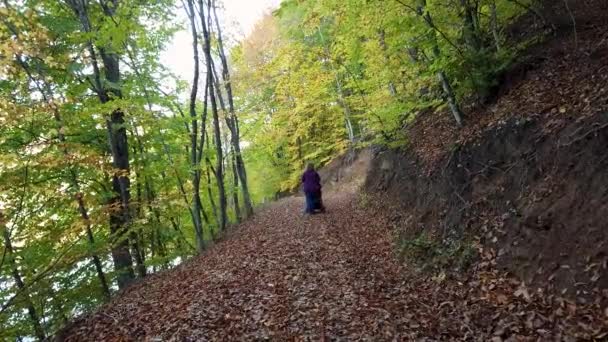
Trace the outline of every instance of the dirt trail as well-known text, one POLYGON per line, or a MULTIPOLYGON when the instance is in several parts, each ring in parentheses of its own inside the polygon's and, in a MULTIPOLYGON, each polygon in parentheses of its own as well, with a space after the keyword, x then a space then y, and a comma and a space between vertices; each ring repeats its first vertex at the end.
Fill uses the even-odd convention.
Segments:
POLYGON ((484 271, 486 281, 473 277, 467 282, 411 278, 404 264, 395 257, 390 225, 382 216, 359 208, 354 193, 330 194, 324 199, 329 213, 308 217, 301 216, 303 198, 287 198, 272 204, 202 256, 193 259, 172 270, 152 276, 133 286, 91 315, 76 322, 61 337, 68 341, 213 341, 277 340, 281 341, 356 340, 392 341, 399 340, 488 340, 494 336, 503 340, 526 340, 523 336, 534 336, 533 340, 551 337, 572 336, 582 337, 603 332, 602 312, 593 308, 556 316, 546 302, 522 297, 506 286, 506 280, 493 280, 492 295, 481 291, 491 277, 484 271), (589 313, 596 317, 584 321, 590 332, 583 332, 579 324, 589 313))
POLYGON ((217 245, 204 255, 188 262, 174 270, 155 276, 131 288, 124 294, 72 328, 68 340, 92 340, 111 339, 208 340, 275 338, 284 339, 311 337, 316 340, 320 338, 396 336, 396 328, 390 320, 397 314, 405 314, 408 309, 395 305, 391 297, 398 293, 400 266, 393 256, 389 231, 371 225, 368 213, 355 210, 352 193, 326 196, 325 201, 329 212, 323 215, 301 216, 303 198, 288 198, 273 204, 244 225, 231 238, 217 245))

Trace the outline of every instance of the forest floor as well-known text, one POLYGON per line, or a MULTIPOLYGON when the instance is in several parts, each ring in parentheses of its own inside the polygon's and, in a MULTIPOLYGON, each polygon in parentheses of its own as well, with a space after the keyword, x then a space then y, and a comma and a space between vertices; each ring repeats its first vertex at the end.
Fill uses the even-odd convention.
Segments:
POLYGON ((271 204, 201 256, 191 259, 174 269, 154 275, 132 286, 95 312, 75 322, 58 336, 59 341, 140 341, 313 340, 399 340, 412 341, 459 340, 526 341, 546 340, 567 341, 608 337, 608 313, 596 307, 576 305, 566 300, 529 292, 524 285, 493 270, 491 258, 480 257, 481 262, 460 279, 442 276, 426 277, 416 274, 398 256, 392 229, 382 213, 364 209, 361 198, 353 191, 326 195, 327 214, 302 216, 303 198, 290 197, 271 204))

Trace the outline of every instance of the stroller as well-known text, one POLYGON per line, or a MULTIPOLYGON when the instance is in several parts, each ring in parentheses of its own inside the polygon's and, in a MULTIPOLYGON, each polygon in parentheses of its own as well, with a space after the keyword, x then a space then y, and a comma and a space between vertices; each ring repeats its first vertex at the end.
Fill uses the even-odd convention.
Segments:
POLYGON ((322 197, 322 193, 320 189, 315 196, 314 198, 313 205, 314 203, 313 207, 314 213, 321 212, 319 213, 323 213, 325 212, 325 208, 323 204, 322 197))

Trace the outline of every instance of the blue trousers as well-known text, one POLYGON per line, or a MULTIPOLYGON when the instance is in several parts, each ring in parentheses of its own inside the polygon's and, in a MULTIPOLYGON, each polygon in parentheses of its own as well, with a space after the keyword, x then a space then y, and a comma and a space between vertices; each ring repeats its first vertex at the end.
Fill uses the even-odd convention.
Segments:
POLYGON ((306 201, 306 205, 305 212, 308 213, 314 213, 315 205, 315 198, 316 194, 312 192, 306 192, 305 195, 306 201))

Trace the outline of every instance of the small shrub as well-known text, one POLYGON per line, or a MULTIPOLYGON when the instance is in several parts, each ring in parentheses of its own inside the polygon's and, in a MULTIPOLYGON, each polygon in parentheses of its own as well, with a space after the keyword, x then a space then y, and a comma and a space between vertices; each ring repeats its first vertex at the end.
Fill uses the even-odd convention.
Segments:
POLYGON ((359 206, 363 208, 367 208, 371 203, 371 199, 369 194, 365 192, 361 192, 359 195, 359 206))
POLYGON ((476 251, 469 239, 463 238, 455 240, 440 240, 428 233, 423 231, 412 239, 402 239, 400 243, 400 254, 413 264, 417 266, 423 271, 439 271, 448 270, 459 271, 464 270, 470 267, 476 256, 476 251))

